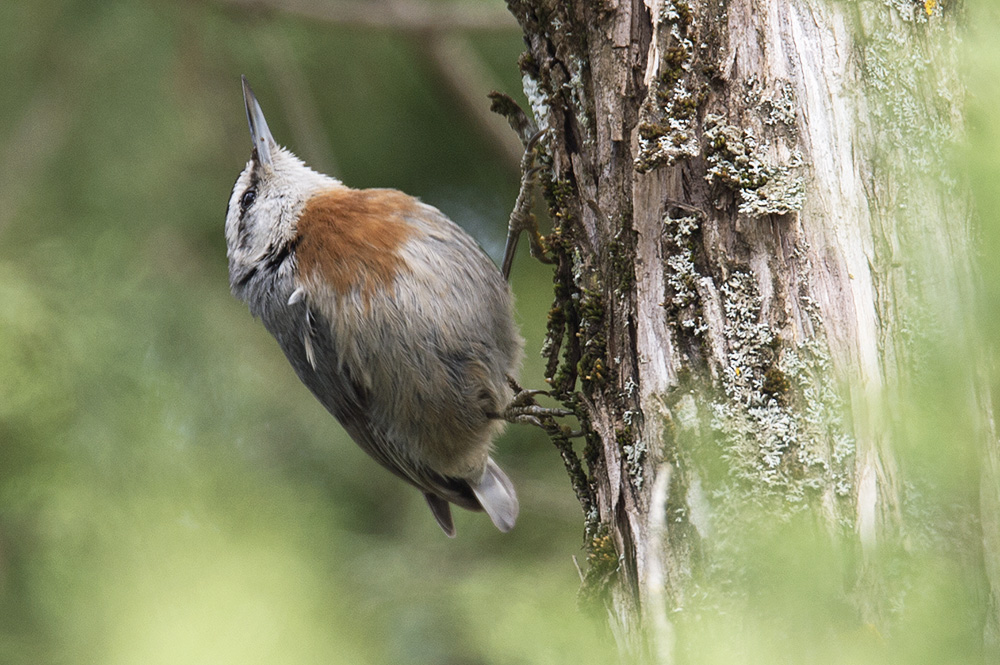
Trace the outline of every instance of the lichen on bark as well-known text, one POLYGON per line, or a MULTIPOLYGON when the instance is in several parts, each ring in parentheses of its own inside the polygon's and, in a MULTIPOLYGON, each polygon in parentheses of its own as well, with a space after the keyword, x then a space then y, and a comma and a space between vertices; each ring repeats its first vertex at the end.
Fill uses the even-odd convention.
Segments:
POLYGON ((697 156, 700 150, 697 127, 699 102, 703 94, 704 83, 695 68, 694 16, 690 5, 683 0, 662 0, 649 4, 654 28, 653 41, 646 76, 647 94, 640 108, 638 131, 638 151, 634 161, 637 172, 646 173, 659 166, 672 164, 681 159, 697 156))
POLYGON ((735 192, 738 198, 738 213, 754 217, 775 214, 780 215, 795 212, 802 208, 805 198, 804 178, 800 175, 803 165, 802 155, 796 150, 792 152, 786 164, 772 164, 767 156, 767 146, 760 145, 751 127, 741 128, 726 124, 721 116, 709 114, 704 121, 705 150, 708 168, 705 178, 711 184, 727 188, 735 192))

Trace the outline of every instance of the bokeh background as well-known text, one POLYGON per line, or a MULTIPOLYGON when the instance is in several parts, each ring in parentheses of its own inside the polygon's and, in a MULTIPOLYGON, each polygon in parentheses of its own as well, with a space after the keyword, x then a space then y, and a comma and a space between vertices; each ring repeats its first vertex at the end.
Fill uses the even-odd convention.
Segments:
MULTIPOLYGON (((397 187, 443 209, 498 259, 518 179, 510 135, 488 119, 486 93, 492 87, 519 97, 520 34, 499 0, 438 0, 430 17, 397 2, 375 7, 308 0, 0 0, 0 512, 0 664, 313 663, 614 663, 612 640, 577 605, 582 519, 556 451, 533 429, 512 426, 499 442, 497 458, 518 485, 523 509, 517 529, 502 536, 483 515, 456 512, 458 539, 445 539, 420 497, 363 455, 297 380, 273 341, 228 292, 223 225, 230 189, 250 150, 238 76, 250 77, 275 137, 317 167, 357 187, 397 187)), ((747 513, 749 557, 728 588, 699 588, 701 607, 676 618, 681 649, 690 663, 981 663, 987 584, 976 508, 981 471, 968 411, 970 376, 1000 386, 995 368, 970 351, 964 331, 926 349, 929 371, 904 402, 900 452, 921 479, 906 550, 885 555, 882 598, 896 626, 888 635, 859 620, 850 582, 859 570, 849 543, 838 552, 812 524, 767 524, 767 514, 747 513)), ((975 205, 982 287, 974 324, 980 338, 992 343, 1000 326, 1000 196, 1000 14, 994 0, 970 0, 963 5, 963 73, 968 79, 968 144, 942 155, 975 205)), ((542 386, 539 351, 551 289, 550 270, 522 254, 515 264, 514 286, 526 349, 523 384, 542 386)))
MULTIPOLYGON (((556 450, 531 427, 509 427, 496 456, 520 488, 523 512, 515 532, 500 535, 482 514, 456 512, 457 540, 444 537, 419 495, 365 457, 297 380, 272 338, 228 292, 223 224, 231 186, 250 154, 239 76, 249 76, 277 140, 353 187, 397 187, 445 210, 499 259, 519 177, 509 152, 456 94, 448 48, 471 54, 480 109, 488 114, 490 87, 519 95, 520 34, 502 4, 435 52, 424 33, 365 24, 366 17, 340 22, 210 0, 4 0, 0 5, 0 146, 7 160, 0 176, 0 663, 599 663, 611 652, 600 628, 577 611, 578 576, 571 557, 581 554, 582 519, 556 450)), ((524 255, 515 264, 519 319, 527 342, 524 385, 542 382, 538 354, 551 292, 550 271, 524 255)), ((460 12, 442 4, 442 20, 460 12)))

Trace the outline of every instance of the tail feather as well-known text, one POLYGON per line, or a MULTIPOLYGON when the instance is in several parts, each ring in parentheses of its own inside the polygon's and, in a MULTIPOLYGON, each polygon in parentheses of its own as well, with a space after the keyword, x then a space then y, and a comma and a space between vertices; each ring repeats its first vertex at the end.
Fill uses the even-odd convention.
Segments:
POLYGON ((425 493, 424 495, 433 515, 440 526, 448 537, 454 538, 456 534, 448 501, 436 495, 429 493, 425 493))
MULTIPOLYGON (((502 532, 508 532, 514 527, 519 511, 519 504, 513 484, 492 458, 489 458, 483 476, 478 483, 469 483, 481 505, 497 528, 502 532)), ((442 521, 438 517, 439 525, 442 521)))

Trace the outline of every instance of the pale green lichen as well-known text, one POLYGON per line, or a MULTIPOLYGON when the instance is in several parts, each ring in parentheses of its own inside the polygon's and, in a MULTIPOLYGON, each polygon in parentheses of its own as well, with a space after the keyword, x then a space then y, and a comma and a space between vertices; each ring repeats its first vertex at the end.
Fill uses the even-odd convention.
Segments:
POLYGON ((924 0, 885 0, 885 5, 893 9, 902 21, 913 23, 926 23, 935 13, 939 14, 943 11, 940 2, 928 2, 924 0))
POLYGON ((738 196, 740 213, 753 217, 774 214, 786 214, 800 210, 805 202, 805 189, 803 177, 798 173, 802 166, 801 154, 797 151, 793 151, 787 165, 774 165, 766 159, 767 146, 759 144, 750 128, 743 129, 727 124, 721 116, 709 114, 705 120, 705 134, 708 168, 705 178, 710 184, 722 186, 733 190, 738 196))
POLYGON ((570 92, 570 98, 573 102, 576 109, 578 118, 587 135, 589 135, 592 128, 592 119, 589 111, 590 107, 586 92, 586 78, 585 74, 589 67, 589 63, 585 60, 574 56, 569 59, 570 79, 567 85, 570 92))
POLYGON ((659 11, 653 17, 655 46, 654 53, 656 71, 650 82, 646 97, 640 108, 638 131, 638 150, 633 166, 641 174, 663 165, 670 165, 681 159, 697 156, 700 152, 696 129, 697 109, 701 95, 702 83, 693 71, 694 47, 691 38, 693 16, 690 6, 681 0, 665 0, 658 4, 659 11))
POLYGON ((744 83, 743 103, 746 108, 756 110, 765 126, 777 128, 782 128, 793 135, 797 133, 797 110, 799 106, 794 93, 792 83, 786 79, 780 79, 776 81, 769 87, 764 84, 756 74, 752 74, 744 83))
POLYGON ((549 107, 548 100, 541 90, 538 81, 528 73, 526 72, 522 74, 522 87, 539 130, 546 130, 549 126, 550 111, 549 107))
POLYGON ((842 428, 843 404, 832 383, 829 353, 818 340, 810 340, 793 347, 782 344, 774 332, 760 317, 761 302, 754 277, 750 272, 736 271, 720 287, 726 319, 724 333, 728 347, 727 366, 723 368, 722 381, 725 398, 713 401, 711 426, 722 442, 723 458, 728 461, 731 476, 739 486, 763 488, 763 493, 781 497, 792 512, 804 507, 825 488, 832 485, 837 496, 846 497, 852 486, 853 439, 842 428), (768 376, 776 372, 788 384, 783 393, 776 394, 767 390, 768 376))
POLYGON ((809 445, 804 446, 800 452, 801 463, 808 465, 823 469, 823 480, 832 481, 835 494, 841 498, 849 497, 853 487, 852 467, 855 448, 853 437, 843 430, 839 417, 844 411, 844 405, 841 397, 833 385, 831 360, 827 349, 815 340, 808 340, 795 349, 789 349, 783 353, 779 365, 800 397, 798 401, 801 407, 798 412, 802 440, 808 442, 820 440, 828 435, 832 438, 828 450, 809 445))
POLYGON ((623 415, 623 422, 625 426, 618 438, 621 449, 625 457, 625 466, 632 483, 636 490, 642 490, 645 479, 645 462, 647 457, 648 449, 640 434, 641 428, 638 411, 626 410, 623 415))
POLYGON ((766 349, 770 349, 773 336, 769 326, 759 321, 760 301, 754 277, 748 272, 736 271, 720 287, 725 315, 725 334, 728 345, 728 365, 723 368, 725 378, 724 387, 728 396, 742 402, 758 401, 763 382, 764 354, 766 349))
MULTIPOLYGON (((717 288, 712 278, 698 273, 696 252, 700 225, 699 215, 664 218, 666 296, 665 307, 676 330, 701 344, 723 343, 718 370, 718 396, 709 401, 707 422, 729 471, 730 480, 716 487, 716 496, 752 491, 778 498, 792 510, 802 509, 831 485, 836 496, 846 497, 852 489, 853 438, 842 429, 843 404, 832 383, 830 357, 821 338, 807 340, 795 345, 784 342, 761 315, 762 302, 754 274, 745 269, 733 271, 717 288), (703 292, 717 290, 722 309, 721 340, 709 341, 701 297, 703 292)), ((800 303, 817 331, 822 329, 821 320, 807 298, 800 303)), ((678 423, 692 420, 677 413, 678 423)))
MULTIPOLYGON (((943 10, 937 3, 929 16, 923 3, 910 0, 884 0, 883 4, 865 3, 859 6, 859 28, 868 38, 859 42, 857 58, 861 78, 866 87, 870 124, 875 140, 870 146, 881 161, 878 171, 908 180, 916 176, 929 176, 949 186, 954 178, 951 162, 940 158, 942 147, 954 144, 961 129, 960 112, 964 88, 958 72, 956 49, 958 42, 942 21, 934 20, 943 10)), ((893 190, 901 198, 909 198, 909 187, 900 187, 893 190)), ((920 196, 920 188, 913 195, 920 196)))
POLYGON ((699 232, 700 224, 698 217, 692 215, 675 218, 668 215, 664 219, 667 245, 671 250, 665 261, 666 265, 665 275, 670 299, 667 306, 672 318, 682 329, 697 335, 704 333, 706 329, 705 322, 698 305, 697 282, 701 277, 697 271, 694 258, 694 236, 699 232))

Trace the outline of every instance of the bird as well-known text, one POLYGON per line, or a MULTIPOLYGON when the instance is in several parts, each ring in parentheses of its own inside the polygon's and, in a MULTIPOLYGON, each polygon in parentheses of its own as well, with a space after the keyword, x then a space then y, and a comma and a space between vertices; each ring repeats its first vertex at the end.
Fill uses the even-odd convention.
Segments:
POLYGON ((524 344, 515 324, 512 294, 506 278, 511 259, 505 256, 503 273, 467 232, 436 208, 396 189, 351 189, 336 178, 317 172, 275 141, 247 78, 242 76, 242 89, 252 144, 251 156, 236 181, 228 204, 225 227, 230 288, 276 340, 300 380, 369 457, 423 493, 432 515, 448 537, 456 536, 451 506, 484 512, 502 533, 513 529, 520 507, 513 483, 492 457, 493 443, 506 423, 548 412, 518 397, 516 378, 524 344))

